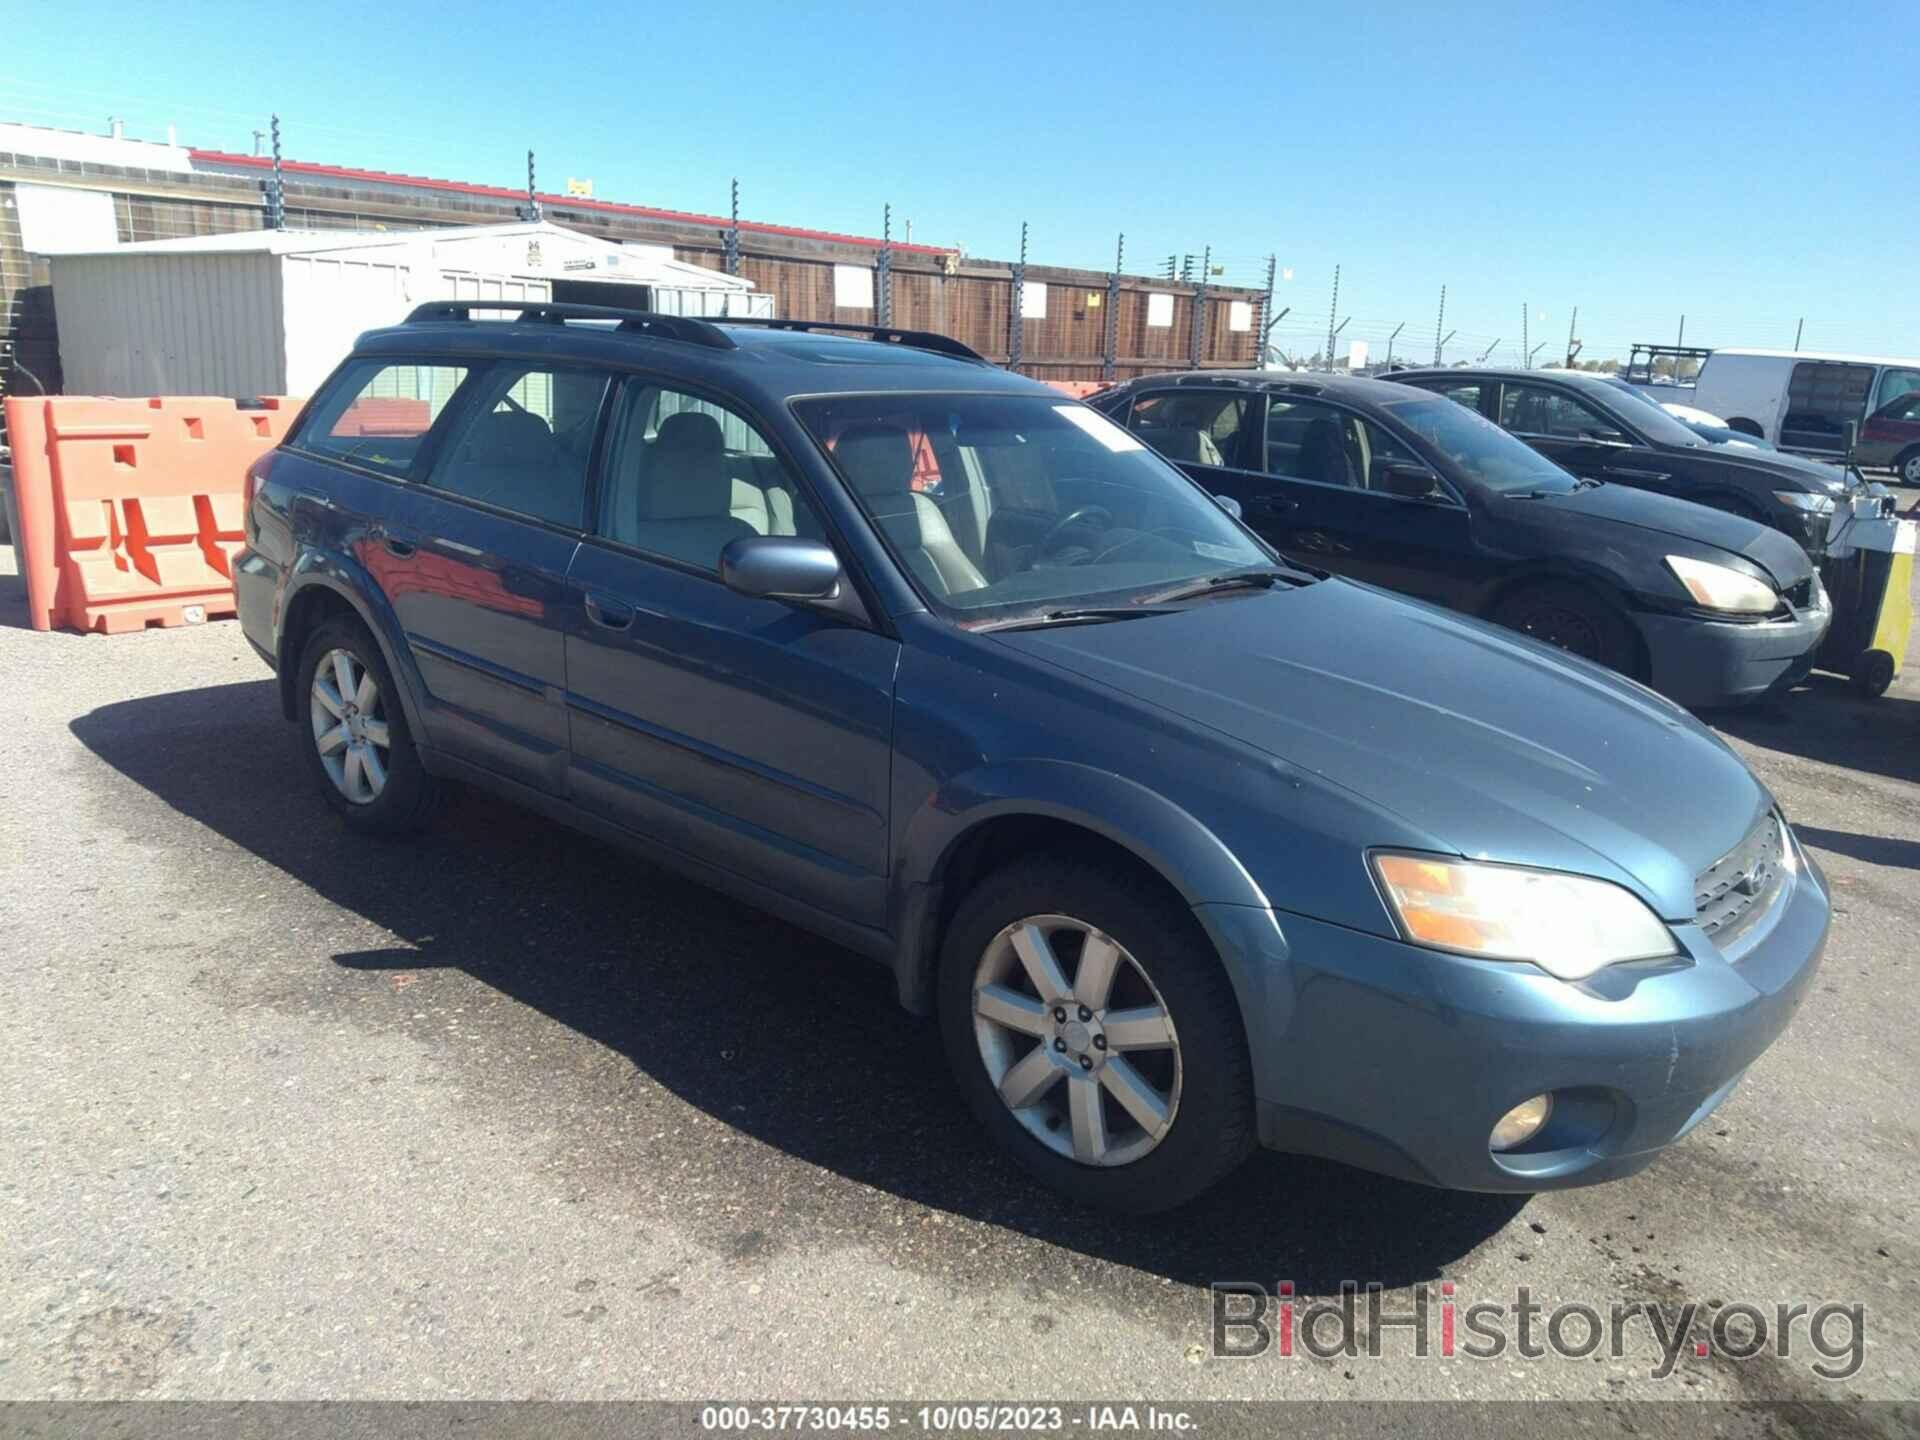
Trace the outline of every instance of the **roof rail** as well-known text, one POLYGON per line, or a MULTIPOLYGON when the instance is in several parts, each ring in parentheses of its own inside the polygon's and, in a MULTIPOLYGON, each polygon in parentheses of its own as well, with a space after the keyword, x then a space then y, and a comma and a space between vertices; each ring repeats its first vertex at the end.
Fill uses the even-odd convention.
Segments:
POLYGON ((880 341, 986 363, 985 357, 962 342, 938 333, 867 324, 756 317, 720 317, 717 323, 730 326, 746 326, 802 332, 821 331, 855 333, 880 341))
POLYGON ((676 340, 714 349, 727 350, 738 348, 733 340, 709 320, 619 307, 540 301, 521 301, 489 298, 485 299, 429 301, 418 306, 406 317, 405 324, 471 320, 473 311, 518 311, 518 323, 562 324, 571 319, 617 322, 619 331, 676 340))

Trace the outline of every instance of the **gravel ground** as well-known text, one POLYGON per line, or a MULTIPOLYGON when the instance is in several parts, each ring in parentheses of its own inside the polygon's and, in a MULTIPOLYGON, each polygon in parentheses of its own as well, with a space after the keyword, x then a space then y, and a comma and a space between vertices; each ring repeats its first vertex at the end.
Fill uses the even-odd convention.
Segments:
POLYGON ((1774 789, 1835 882, 1839 913, 1824 969, 1800 1016, 1713 1120, 1634 1180, 1531 1198, 1444 1194, 1313 1161, 1262 1154, 1222 1190, 1175 1215, 1136 1223, 1075 1213, 1028 1187, 980 1141, 944 1077, 933 1028, 896 1011, 885 975, 823 943, 498 802, 463 793, 418 841, 388 845, 348 837, 309 791, 265 671, 232 623, 111 638, 28 632, 9 550, 0 552, 0 672, 12 697, 0 735, 0 916, 11 1043, 0 1049, 0 1398, 340 1398, 537 1397, 1714 1398, 1864 1401, 1920 1392, 1920 1326, 1913 1320, 1920 890, 1920 662, 1876 703, 1824 678, 1773 706, 1715 719, 1774 789), (1394 1314, 1423 1286, 1453 1282, 1457 1300, 1666 1304, 1798 1301, 1863 1305, 1864 1360, 1851 1379, 1819 1379, 1809 1349, 1741 1362, 1687 1352, 1666 1380, 1644 1323, 1621 1359, 1417 1359, 1406 1330, 1385 1332, 1383 1357, 1210 1359, 1209 1280, 1291 1280, 1302 1298, 1379 1280, 1394 1314))

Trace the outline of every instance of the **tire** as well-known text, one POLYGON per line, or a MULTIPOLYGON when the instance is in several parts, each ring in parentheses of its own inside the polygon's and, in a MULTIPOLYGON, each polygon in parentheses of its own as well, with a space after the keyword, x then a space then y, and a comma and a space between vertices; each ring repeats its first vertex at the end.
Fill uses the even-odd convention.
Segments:
POLYGON ((1552 581, 1530 584, 1502 598, 1489 616, 1494 622, 1622 673, 1633 674, 1638 656, 1634 633, 1628 621, 1613 605, 1589 589, 1567 582, 1552 581))
POLYGON ((962 901, 944 937, 936 1003, 943 1042, 958 1084, 979 1122, 1019 1165, 1046 1186, 1081 1204, 1138 1216, 1173 1208, 1212 1186, 1240 1164, 1255 1144, 1254 1099, 1245 1028, 1230 982, 1205 934, 1186 907, 1122 869, 1066 858, 1034 856, 986 876, 962 901), (1055 961, 1057 1007, 1045 1004, 1013 937, 1037 918, 1055 961), (1085 998, 1095 1001, 1084 1021, 1074 987, 1082 982, 1090 945, 1104 941, 1114 947, 1107 990, 1090 980, 1085 998), (1017 998, 1022 1029, 1010 1028, 976 1012, 977 992, 1002 1007, 1017 998), (1090 1134, 1107 1147, 1096 1163, 1075 1155, 1090 1134), (1018 1111, 1001 1094, 1002 1081, 1032 1094, 1018 1111), (1160 1115, 1157 1135, 1138 1117, 1160 1115), (1130 1038, 1119 1039, 1123 1011, 1130 1038))
POLYGON ((373 637, 355 620, 337 617, 319 626, 308 639, 301 657, 297 687, 300 745, 326 803, 350 826, 365 833, 395 835, 415 830, 429 815, 441 792, 437 781, 425 771, 411 738, 396 684, 373 637), (371 693, 360 682, 343 687, 340 680, 342 657, 353 682, 372 681, 371 693), (323 755, 323 721, 328 735, 347 732, 323 755), (324 691, 318 686, 323 662, 330 684, 324 691), (341 695, 342 688, 353 688, 354 695, 341 695))
POLYGON ((1895 657, 1889 652, 1880 650, 1869 650, 1857 657, 1849 673, 1849 679, 1855 691, 1864 698, 1872 699, 1884 695, 1896 677, 1895 657))
POLYGON ((1891 467, 1899 483, 1909 487, 1920 487, 1920 446, 1916 446, 1901 454, 1891 467))

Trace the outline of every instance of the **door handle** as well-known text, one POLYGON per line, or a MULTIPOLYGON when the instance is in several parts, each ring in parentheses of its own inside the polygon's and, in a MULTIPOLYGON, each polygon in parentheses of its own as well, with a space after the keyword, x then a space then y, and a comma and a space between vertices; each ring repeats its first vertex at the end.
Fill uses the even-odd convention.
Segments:
POLYGON ((1274 515, 1289 513, 1299 508, 1298 501, 1279 494, 1269 494, 1254 497, 1252 507, 1256 513, 1274 515))
POLYGON ((1603 467, 1603 473, 1629 482, 1658 483, 1663 482, 1671 478, 1669 473, 1622 467, 1603 467))
POLYGON ((589 618, 595 624, 608 630, 626 630, 632 623, 636 613, 633 607, 589 593, 584 597, 584 607, 589 618))

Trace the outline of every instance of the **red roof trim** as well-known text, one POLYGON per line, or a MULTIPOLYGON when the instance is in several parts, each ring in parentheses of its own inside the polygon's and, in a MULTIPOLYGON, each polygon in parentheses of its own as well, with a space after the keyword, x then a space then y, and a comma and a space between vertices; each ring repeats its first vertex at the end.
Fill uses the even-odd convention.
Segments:
MULTIPOLYGON (((498 199, 521 200, 526 192, 433 178, 285 160, 281 165, 285 173, 341 180, 371 182, 498 199)), ((564 195, 538 194, 542 204, 726 229, 729 221, 720 217, 564 195)), ((877 239, 760 222, 741 221, 741 231, 853 245, 877 250, 882 243, 877 239)), ((270 158, 193 148, 188 151, 191 161, 269 171, 273 163, 270 158)), ((934 256, 958 253, 946 248, 895 242, 892 247, 896 252, 934 256)))

